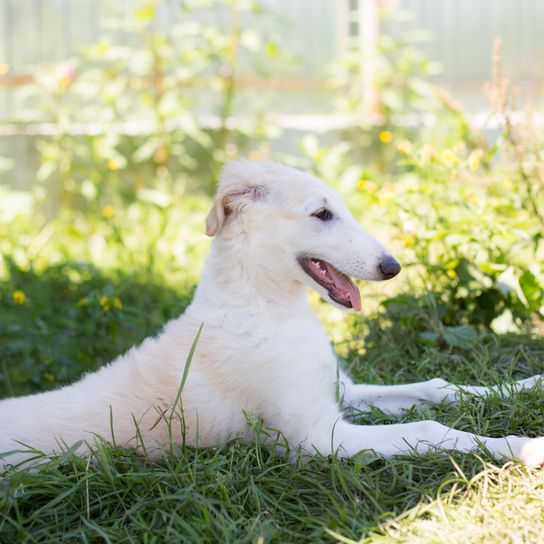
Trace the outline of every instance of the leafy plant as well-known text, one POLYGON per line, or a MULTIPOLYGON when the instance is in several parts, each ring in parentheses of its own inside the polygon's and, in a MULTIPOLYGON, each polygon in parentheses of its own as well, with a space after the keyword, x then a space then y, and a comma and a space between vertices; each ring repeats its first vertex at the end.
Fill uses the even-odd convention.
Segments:
POLYGON ((51 137, 41 139, 38 144, 41 162, 37 178, 46 185, 54 201, 59 193, 64 206, 104 206, 120 195, 126 202, 136 199, 143 188, 179 195, 187 188, 208 191, 213 189, 220 164, 250 143, 255 147, 266 132, 257 112, 244 108, 245 120, 236 125, 232 119, 237 107, 238 77, 264 55, 271 63, 278 57, 278 47, 272 38, 266 40, 251 28, 251 22, 263 12, 257 2, 239 0, 173 3, 165 0, 139 0, 129 11, 113 19, 110 34, 84 50, 80 56, 57 65, 41 67, 36 73, 34 86, 27 91, 27 110, 21 117, 27 121, 53 122, 55 129, 51 137), (211 8, 215 11, 215 18, 201 17, 211 8))
POLYGON ((395 32, 394 38, 387 30, 389 25, 410 20, 410 12, 399 7, 400 2, 380 3, 379 10, 379 26, 383 29, 378 35, 374 52, 362 51, 359 41, 351 41, 345 55, 331 68, 331 83, 339 91, 338 108, 349 115, 354 122, 353 126, 343 131, 341 137, 348 143, 351 163, 366 162, 365 178, 398 171, 397 146, 400 142, 423 142, 428 139, 448 145, 462 141, 470 148, 481 146, 483 142, 481 135, 471 127, 463 110, 444 89, 431 82, 430 77, 440 71, 440 66, 426 57, 417 46, 428 38, 424 32, 412 28, 395 32), (362 72, 367 64, 372 64, 372 86, 375 99, 369 104, 369 90, 362 83, 362 72))
MULTIPOLYGON (((365 105, 361 91, 361 54, 355 47, 337 69, 337 80, 347 91, 344 107, 360 121, 352 130, 342 133, 342 142, 332 145, 323 145, 314 137, 305 137, 301 146, 316 173, 350 194, 350 202, 371 230, 377 225, 382 238, 389 239, 409 276, 408 288, 415 299, 404 298, 401 307, 409 316, 412 303, 417 315, 429 309, 420 304, 422 294, 433 300, 433 318, 418 326, 422 341, 454 347, 471 347, 478 327, 503 332, 517 330, 544 316, 544 274, 541 242, 544 225, 544 179, 541 166, 542 144, 529 121, 525 126, 514 122, 511 112, 513 94, 499 72, 497 52, 494 59, 495 75, 489 90, 503 130, 495 145, 489 145, 481 134, 470 125, 464 112, 442 89, 425 81, 433 65, 422 57, 409 37, 394 41, 384 33, 378 44, 376 63, 377 112, 373 117, 364 118, 365 105), (431 114, 435 119, 435 124, 428 128, 421 120, 431 114)), ((382 12, 382 23, 394 14, 385 8, 382 12)), ((400 299, 393 298, 385 313, 390 313, 400 299)))

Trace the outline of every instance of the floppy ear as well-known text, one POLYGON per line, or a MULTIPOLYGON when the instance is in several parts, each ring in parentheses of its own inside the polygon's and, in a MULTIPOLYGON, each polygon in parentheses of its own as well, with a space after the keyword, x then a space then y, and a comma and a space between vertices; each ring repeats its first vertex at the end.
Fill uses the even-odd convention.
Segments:
POLYGON ((206 235, 212 237, 216 235, 219 231, 224 223, 225 217, 225 208, 223 202, 223 196, 219 194, 214 198, 212 207, 208 214, 206 218, 206 235))
POLYGON ((259 200, 264 197, 266 191, 262 185, 253 185, 248 185, 232 187, 225 191, 220 191, 214 199, 212 208, 208 214, 206 220, 206 234, 209 236, 214 236, 220 231, 228 216, 239 214, 246 205, 259 200))

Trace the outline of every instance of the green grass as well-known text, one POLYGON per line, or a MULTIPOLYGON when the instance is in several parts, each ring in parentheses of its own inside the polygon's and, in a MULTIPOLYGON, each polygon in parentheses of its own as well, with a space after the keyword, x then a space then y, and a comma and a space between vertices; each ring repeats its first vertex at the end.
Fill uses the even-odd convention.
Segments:
MULTIPOLYGON (((390 542, 536 542, 544 532, 544 474, 508 463, 503 469, 485 453, 396 457, 392 460, 376 460, 364 456, 344 462, 322 457, 306 463, 294 463, 257 444, 237 441, 215 448, 196 450, 182 446, 159 462, 152 463, 120 448, 102 448, 91 461, 66 454, 32 472, 7 473, 0 483, 0 542, 331 542, 338 541, 390 542)), ((43 267, 19 267, 9 262, 0 285, 0 396, 28 393, 65 384, 104 363, 158 329, 168 319, 181 313, 192 297, 191 281, 173 288, 166 282, 152 283, 148 277, 78 262, 61 262, 43 267), (19 288, 25 291, 25 304, 15 304, 12 293, 19 288), (120 309, 114 306, 115 297, 122 302, 120 309)), ((358 380, 376 383, 397 383, 439 376, 460 383, 503 383, 544 371, 544 343, 540 336, 483 334, 477 343, 464 350, 420 343, 414 332, 374 314, 362 325, 352 318, 337 347, 346 365, 358 380)), ((487 399, 463 398, 459 405, 415 408, 396 420, 377 411, 350 415, 354 420, 366 424, 413 420, 430 417, 457 428, 497 436, 513 433, 544 436, 544 393, 533 389, 508 400, 497 394, 487 399)))

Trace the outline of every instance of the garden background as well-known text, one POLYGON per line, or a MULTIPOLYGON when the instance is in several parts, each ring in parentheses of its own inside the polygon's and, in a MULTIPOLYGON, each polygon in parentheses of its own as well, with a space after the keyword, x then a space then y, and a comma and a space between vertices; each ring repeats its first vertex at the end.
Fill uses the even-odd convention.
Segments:
MULTIPOLYGON (((388 284, 363 284, 364 312, 347 316, 311 295, 311 300, 335 344, 340 359, 358 380, 374 383, 398 383, 440 377, 456 383, 507 383, 544 371, 544 168, 542 164, 544 5, 537 0, 265 0, 17 0, 0 1, 0 398, 62 386, 106 363, 180 313, 190 301, 209 244, 202 229, 220 168, 230 157, 273 158, 312 172, 340 190, 360 223, 388 246, 403 265, 403 274, 388 284)), ((256 441, 197 451, 183 447, 159 463, 150 463, 121 448, 104 446, 91 464, 68 453, 32 473, 15 473, 0 481, 0 542, 216 542, 538 542, 543 533, 544 474, 509 463, 504 466, 485 454, 406 456, 386 461, 319 459, 299 466, 273 454, 256 441)), ((463 398, 458 406, 419 407, 396 419, 377 411, 351 416, 362 424, 434 418, 457 428, 495 436, 509 434, 544 435, 543 392, 535 389, 508 400, 500 392, 485 399, 463 398)))

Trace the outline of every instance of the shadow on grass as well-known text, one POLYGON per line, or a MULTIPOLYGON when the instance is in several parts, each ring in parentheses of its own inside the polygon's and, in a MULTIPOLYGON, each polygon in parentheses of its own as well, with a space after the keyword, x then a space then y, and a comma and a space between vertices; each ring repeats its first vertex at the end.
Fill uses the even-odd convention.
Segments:
POLYGON ((359 381, 371 383, 406 383, 440 377, 457 384, 472 383, 490 385, 500 382, 519 379, 544 372, 544 342, 542 321, 527 322, 522 333, 493 334, 487 326, 477 323, 468 323, 459 315, 459 321, 445 325, 437 314, 436 305, 439 294, 428 293, 424 296, 400 295, 387 301, 377 314, 365 319, 358 316, 351 316, 351 337, 337 347, 347 367, 359 381))
POLYGON ((176 291, 142 277, 131 276, 119 271, 106 275, 88 263, 64 262, 37 273, 32 270, 24 271, 9 262, 9 279, 0 283, 0 397, 23 394, 54 388, 78 379, 83 373, 95 370, 146 337, 157 332, 166 321, 180 314, 190 302, 194 290, 190 287, 176 291), (24 303, 20 297, 16 303, 13 293, 18 290, 24 293, 24 303))

